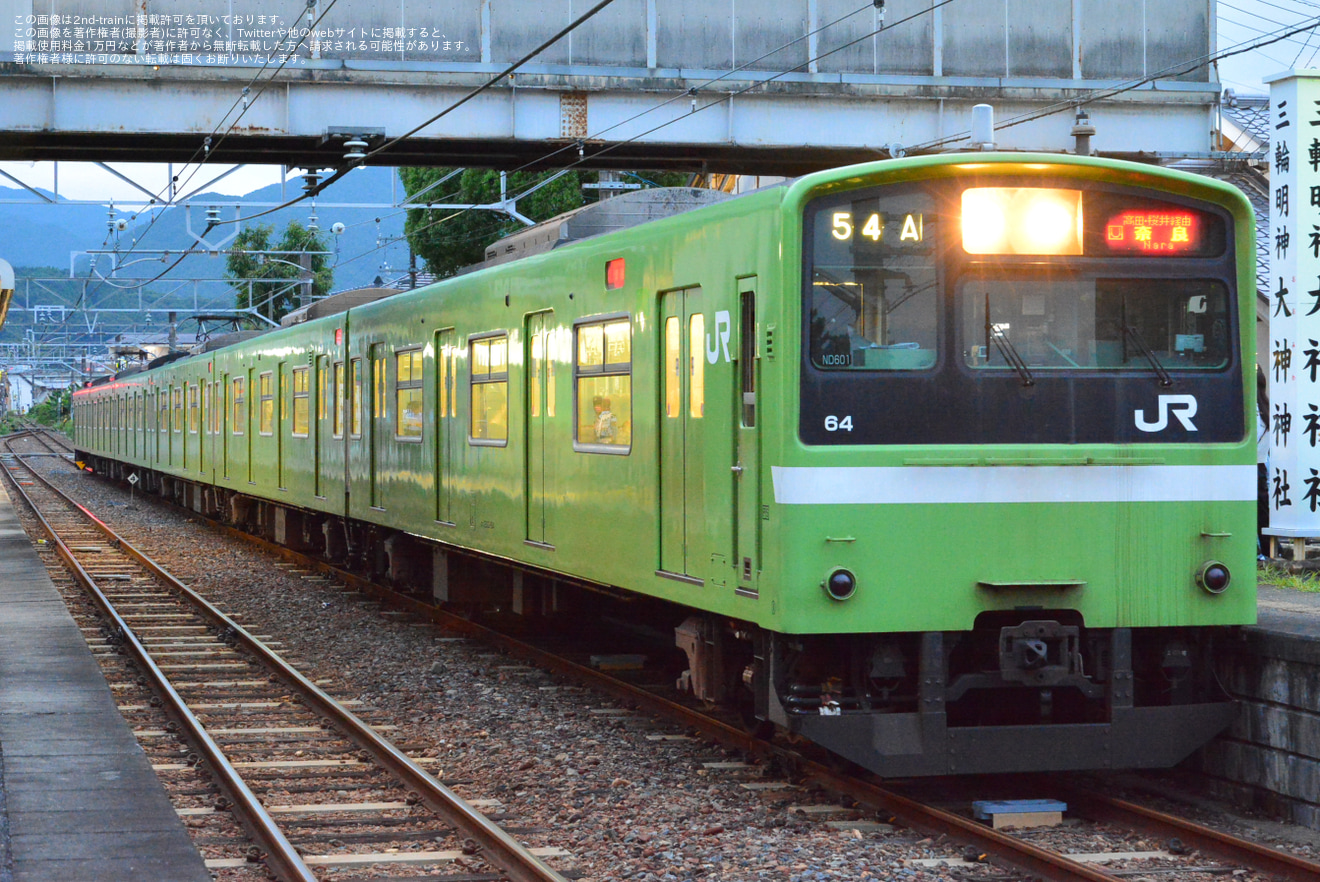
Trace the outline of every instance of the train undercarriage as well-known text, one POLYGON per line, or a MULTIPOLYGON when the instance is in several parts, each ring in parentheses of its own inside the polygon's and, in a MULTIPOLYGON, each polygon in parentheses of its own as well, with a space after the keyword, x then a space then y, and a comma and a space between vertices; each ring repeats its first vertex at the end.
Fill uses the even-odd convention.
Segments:
MULTIPOLYGON (((670 608, 675 645, 687 660, 680 682, 699 699, 738 708, 750 727, 779 726, 883 777, 1109 768, 1156 768, 1173 766, 1230 724, 1235 706, 1213 676, 1213 630, 1204 628, 1088 629, 1075 611, 1038 609, 982 613, 971 631, 789 636, 709 614, 670 608)), ((581 585, 553 574, 515 568, 504 562, 444 548, 422 538, 320 512, 308 511, 96 457, 85 457, 94 470, 117 480, 136 472, 139 489, 296 551, 310 552, 410 594, 476 612, 495 610, 531 620, 566 612, 582 589, 610 594, 606 586, 581 585)))

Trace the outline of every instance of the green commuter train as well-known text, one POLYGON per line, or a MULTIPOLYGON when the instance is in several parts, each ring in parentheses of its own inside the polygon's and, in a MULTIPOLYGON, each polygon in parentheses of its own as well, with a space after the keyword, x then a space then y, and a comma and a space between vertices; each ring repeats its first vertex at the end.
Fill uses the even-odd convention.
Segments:
POLYGON ((555 609, 572 585, 667 603, 697 696, 742 705, 751 721, 784 727, 884 776, 1172 765, 1229 723, 1234 708, 1210 673, 1216 639, 1255 619, 1254 237, 1251 205, 1232 186, 1167 169, 1068 155, 973 152, 879 162, 823 172, 735 197, 690 190, 649 191, 604 201, 497 243, 474 270, 413 292, 322 301, 281 329, 199 347, 92 384, 75 395, 77 449, 99 471, 138 478, 184 504, 335 560, 347 560, 452 604, 497 604, 529 616, 555 609))

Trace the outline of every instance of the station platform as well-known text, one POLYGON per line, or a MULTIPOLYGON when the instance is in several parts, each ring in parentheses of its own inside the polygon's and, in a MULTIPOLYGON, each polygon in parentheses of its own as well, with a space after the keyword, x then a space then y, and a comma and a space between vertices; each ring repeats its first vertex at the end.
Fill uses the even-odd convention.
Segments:
POLYGON ((1258 588, 1258 623, 1256 627, 1263 631, 1273 631, 1300 636, 1310 636, 1320 639, 1320 592, 1307 592, 1282 589, 1261 585, 1258 588))
POLYGON ((119 711, 100 669, 22 527, 7 493, 0 489, 0 882, 208 882, 212 879, 146 757, 119 711))

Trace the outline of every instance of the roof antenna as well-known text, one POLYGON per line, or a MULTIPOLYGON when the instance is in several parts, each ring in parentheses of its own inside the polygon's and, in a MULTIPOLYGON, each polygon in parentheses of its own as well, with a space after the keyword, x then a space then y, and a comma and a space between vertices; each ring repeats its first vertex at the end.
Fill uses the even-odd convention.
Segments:
POLYGON ((972 110, 971 139, 971 150, 991 151, 997 149, 994 140, 994 111, 992 106, 988 104, 976 104, 972 110))

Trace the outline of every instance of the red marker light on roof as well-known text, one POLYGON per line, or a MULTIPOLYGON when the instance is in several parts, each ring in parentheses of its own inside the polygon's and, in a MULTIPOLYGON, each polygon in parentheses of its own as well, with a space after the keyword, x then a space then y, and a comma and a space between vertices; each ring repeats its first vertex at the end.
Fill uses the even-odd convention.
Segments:
POLYGON ((625 280, 625 261, 622 257, 607 262, 606 267, 606 286, 607 290, 613 290, 623 287, 625 280))

